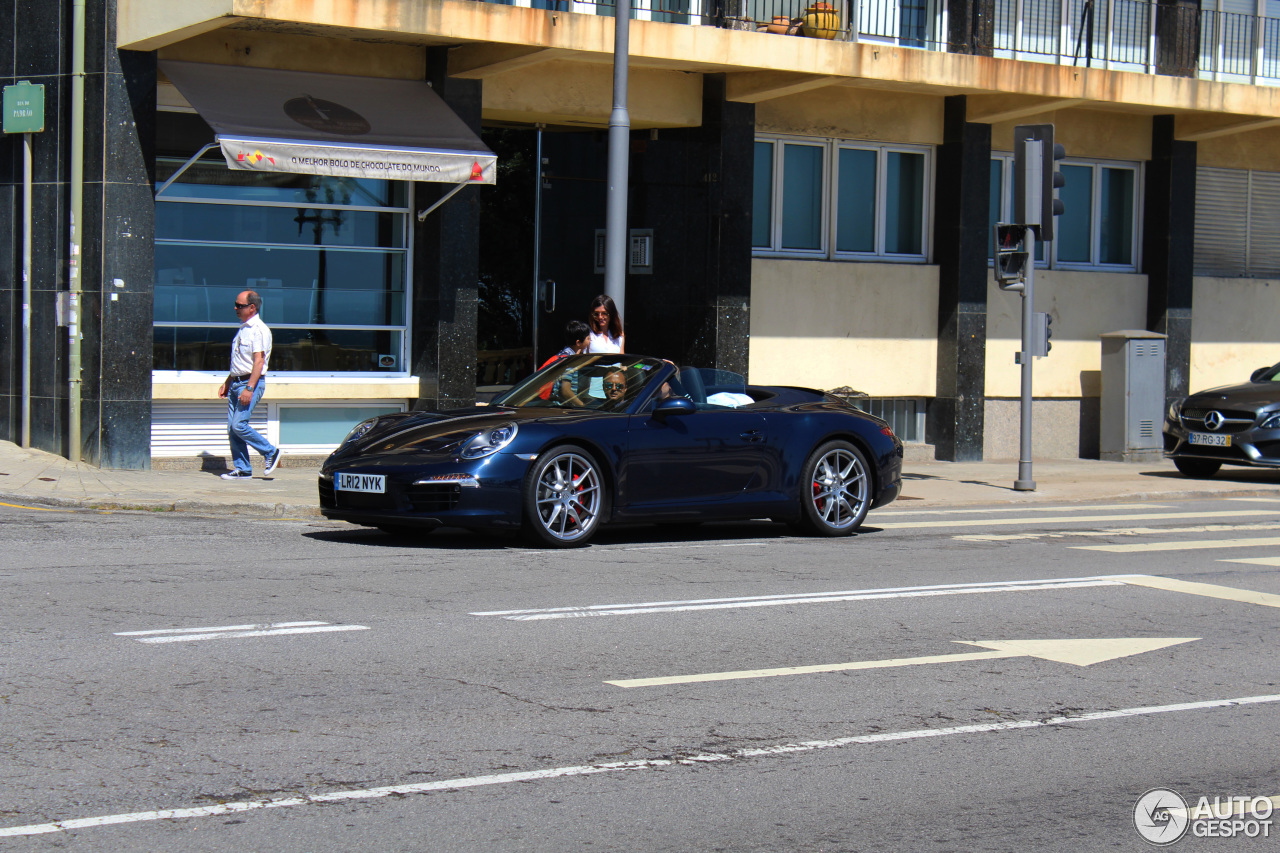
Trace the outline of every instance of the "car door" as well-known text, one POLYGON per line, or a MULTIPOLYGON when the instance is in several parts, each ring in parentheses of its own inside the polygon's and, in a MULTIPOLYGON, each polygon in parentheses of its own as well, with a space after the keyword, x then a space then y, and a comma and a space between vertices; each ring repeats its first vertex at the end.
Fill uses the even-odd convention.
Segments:
POLYGON ((725 502, 741 496, 751 483, 760 483, 759 472, 762 458, 764 418, 758 413, 734 410, 704 410, 658 418, 649 413, 630 416, 623 488, 626 510, 644 513, 686 509, 697 504, 725 502))

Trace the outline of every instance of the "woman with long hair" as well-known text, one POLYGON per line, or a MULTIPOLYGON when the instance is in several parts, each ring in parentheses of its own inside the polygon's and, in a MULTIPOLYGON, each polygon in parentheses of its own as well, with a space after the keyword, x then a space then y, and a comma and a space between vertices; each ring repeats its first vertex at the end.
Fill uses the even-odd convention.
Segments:
POLYGON ((592 301, 589 316, 591 332, 587 351, 593 353, 623 353, 625 349, 625 337, 622 321, 613 299, 606 295, 599 295, 592 301))

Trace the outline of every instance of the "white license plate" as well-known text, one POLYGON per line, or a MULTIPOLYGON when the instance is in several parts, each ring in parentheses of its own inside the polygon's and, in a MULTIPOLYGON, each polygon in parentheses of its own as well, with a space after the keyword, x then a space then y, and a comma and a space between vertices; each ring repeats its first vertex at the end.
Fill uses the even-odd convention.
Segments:
POLYGON ((370 493, 385 493, 385 475, 375 475, 344 473, 337 473, 335 483, 336 490, 340 491, 370 493))
POLYGON ((1189 443, 1195 445, 1226 447, 1231 446, 1231 435, 1200 433, 1192 432, 1189 437, 1189 443))

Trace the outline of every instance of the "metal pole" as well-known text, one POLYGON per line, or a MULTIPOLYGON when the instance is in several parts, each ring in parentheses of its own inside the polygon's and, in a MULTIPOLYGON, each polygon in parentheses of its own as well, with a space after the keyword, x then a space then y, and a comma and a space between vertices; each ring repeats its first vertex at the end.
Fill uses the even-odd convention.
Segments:
POLYGON ((607 178, 608 186, 606 230, 605 294, 613 299, 620 314, 625 315, 625 300, 627 240, 627 223, 630 119, 627 107, 628 83, 630 0, 617 0, 615 11, 615 31, 613 105, 609 121, 607 178))
POLYGON ((33 133, 24 133, 23 138, 23 178, 24 182, 23 213, 22 280, 23 284, 22 299, 22 379, 21 446, 28 449, 31 445, 31 348, 32 326, 32 227, 33 133))
POLYGON ((532 367, 535 371, 540 365, 538 357, 539 335, 539 315, 542 309, 541 300, 540 262, 543 176, 542 138, 543 132, 540 124, 536 132, 536 151, 534 175, 536 183, 535 191, 533 266, 533 292, 531 304, 532 367))
POLYGON ((1035 258, 1034 239, 1028 229, 1028 238, 1031 242, 1022 298, 1022 337, 1020 361, 1021 365, 1020 450, 1018 477, 1014 484, 1014 489, 1020 491, 1033 491, 1037 488, 1032 473, 1033 369, 1032 341, 1034 318, 1034 280, 1035 258))
POLYGON ((85 47, 85 0, 73 0, 73 39, 71 89, 70 225, 69 268, 69 391, 68 460, 79 463, 82 453, 81 424, 81 356, 80 295, 82 290, 83 190, 85 47))

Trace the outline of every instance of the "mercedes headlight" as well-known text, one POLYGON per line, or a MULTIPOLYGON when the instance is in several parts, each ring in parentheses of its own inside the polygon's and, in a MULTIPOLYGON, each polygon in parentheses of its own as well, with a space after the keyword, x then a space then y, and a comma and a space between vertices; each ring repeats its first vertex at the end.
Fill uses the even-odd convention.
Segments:
POLYGON ((379 418, 371 418, 358 424, 347 434, 342 443, 343 445, 357 440, 362 437, 376 426, 379 418))
POLYGON ((1174 423, 1178 423, 1180 419, 1181 410, 1185 399, 1180 398, 1173 401, 1169 406, 1167 414, 1168 420, 1174 423))
POLYGON ((1280 428, 1280 411, 1275 412, 1264 413, 1263 418, 1258 427, 1262 429, 1275 429, 1280 428))
POLYGON ((487 428, 477 433, 462 446, 459 454, 462 459, 477 459, 491 455, 506 447, 516 436, 518 429, 516 423, 509 422, 487 428))

